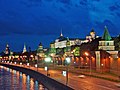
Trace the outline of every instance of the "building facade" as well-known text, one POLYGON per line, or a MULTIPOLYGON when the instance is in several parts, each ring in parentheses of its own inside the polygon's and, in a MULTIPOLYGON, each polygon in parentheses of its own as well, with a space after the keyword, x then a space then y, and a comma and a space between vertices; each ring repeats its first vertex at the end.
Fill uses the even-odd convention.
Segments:
POLYGON ((99 42, 98 50, 94 53, 96 53, 96 68, 98 71, 102 68, 104 68, 105 71, 110 71, 111 66, 112 68, 111 58, 115 60, 117 57, 118 53, 119 52, 115 50, 115 46, 114 41, 111 37, 106 26, 105 25, 104 33, 100 41, 99 42))

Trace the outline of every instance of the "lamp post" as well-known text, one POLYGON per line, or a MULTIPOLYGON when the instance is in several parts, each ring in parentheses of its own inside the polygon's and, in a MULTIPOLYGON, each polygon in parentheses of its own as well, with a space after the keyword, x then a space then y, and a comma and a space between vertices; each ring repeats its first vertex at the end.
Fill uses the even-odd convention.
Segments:
POLYGON ((67 64, 66 69, 66 85, 68 85, 68 66, 71 61, 70 57, 67 57, 66 60, 66 66, 67 64))
POLYGON ((22 62, 20 62, 20 65, 22 65, 22 62))
POLYGON ((102 74, 103 72, 103 64, 101 64, 102 70, 102 74))
MULTIPOLYGON (((90 59, 89 57, 90 63, 90 76, 91 74, 91 66, 92 64, 90 59)), ((90 56, 88 52, 85 52, 85 54, 87 57, 90 56)))
POLYGON ((38 64, 35 64, 35 66, 37 69, 38 72, 38 64))
POLYGON ((55 63, 54 56, 55 56, 52 52, 51 57, 53 65, 53 67, 55 67, 55 63))
POLYGON ((50 76, 49 72, 48 63, 50 63, 51 59, 50 57, 46 57, 45 60, 45 61, 47 64, 47 66, 45 66, 45 70, 47 71, 47 76, 50 76))

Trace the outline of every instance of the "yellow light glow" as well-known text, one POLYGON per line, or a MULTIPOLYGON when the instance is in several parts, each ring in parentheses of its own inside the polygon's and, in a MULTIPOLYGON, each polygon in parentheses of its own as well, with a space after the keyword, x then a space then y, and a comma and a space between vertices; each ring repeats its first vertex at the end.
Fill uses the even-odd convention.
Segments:
POLYGON ((86 56, 90 56, 89 55, 86 51, 85 54, 86 56))
POLYGON ((46 59, 45 57, 45 62, 50 62, 51 60, 50 56, 49 58, 48 56, 46 59))
POLYGON ((34 56, 33 55, 29 56, 33 58, 34 56))

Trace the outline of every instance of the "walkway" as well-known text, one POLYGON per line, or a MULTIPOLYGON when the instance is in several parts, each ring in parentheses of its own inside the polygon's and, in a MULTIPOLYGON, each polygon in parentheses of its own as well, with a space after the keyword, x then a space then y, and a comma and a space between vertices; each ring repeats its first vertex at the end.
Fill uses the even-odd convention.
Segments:
MULTIPOLYGON (((101 90, 119 90, 120 88, 119 88, 115 86, 116 82, 107 81, 110 80, 110 79, 114 81, 119 81, 118 77, 108 74, 93 73, 93 71, 91 75, 93 76, 91 77, 89 72, 84 73, 75 69, 71 70, 73 69, 69 70, 69 74, 68 85, 69 86, 74 89, 77 90, 98 90, 96 89, 101 90), (79 77, 80 73, 81 73, 85 74, 85 78, 81 78, 79 77), (98 77, 100 78, 92 78, 94 77, 98 77), (101 78, 105 78, 104 79, 100 79, 101 76, 101 78), (109 79, 107 80, 103 80, 105 79, 109 79)), ((66 77, 62 75, 62 69, 66 69, 64 67, 63 68, 59 70, 55 70, 54 68, 50 68, 49 72, 50 74, 50 76, 49 77, 54 79, 64 84, 66 84, 66 77)), ((28 68, 39 72, 45 75, 47 75, 47 72, 43 69, 45 68, 39 68, 33 67, 22 65, 16 65, 18 66, 28 68)), ((12 65, 14 65, 13 63, 12 65)), ((56 68, 58 68, 57 66, 56 68)))

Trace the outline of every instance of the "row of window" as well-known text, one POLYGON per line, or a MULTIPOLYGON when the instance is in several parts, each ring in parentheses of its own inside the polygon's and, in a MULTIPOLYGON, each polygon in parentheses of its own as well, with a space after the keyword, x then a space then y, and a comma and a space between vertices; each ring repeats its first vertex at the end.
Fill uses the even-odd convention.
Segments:
POLYGON ((114 46, 114 42, 99 42, 99 45, 102 46, 114 46))
POLYGON ((114 46, 99 46, 99 51, 100 49, 105 50, 115 50, 114 46))

